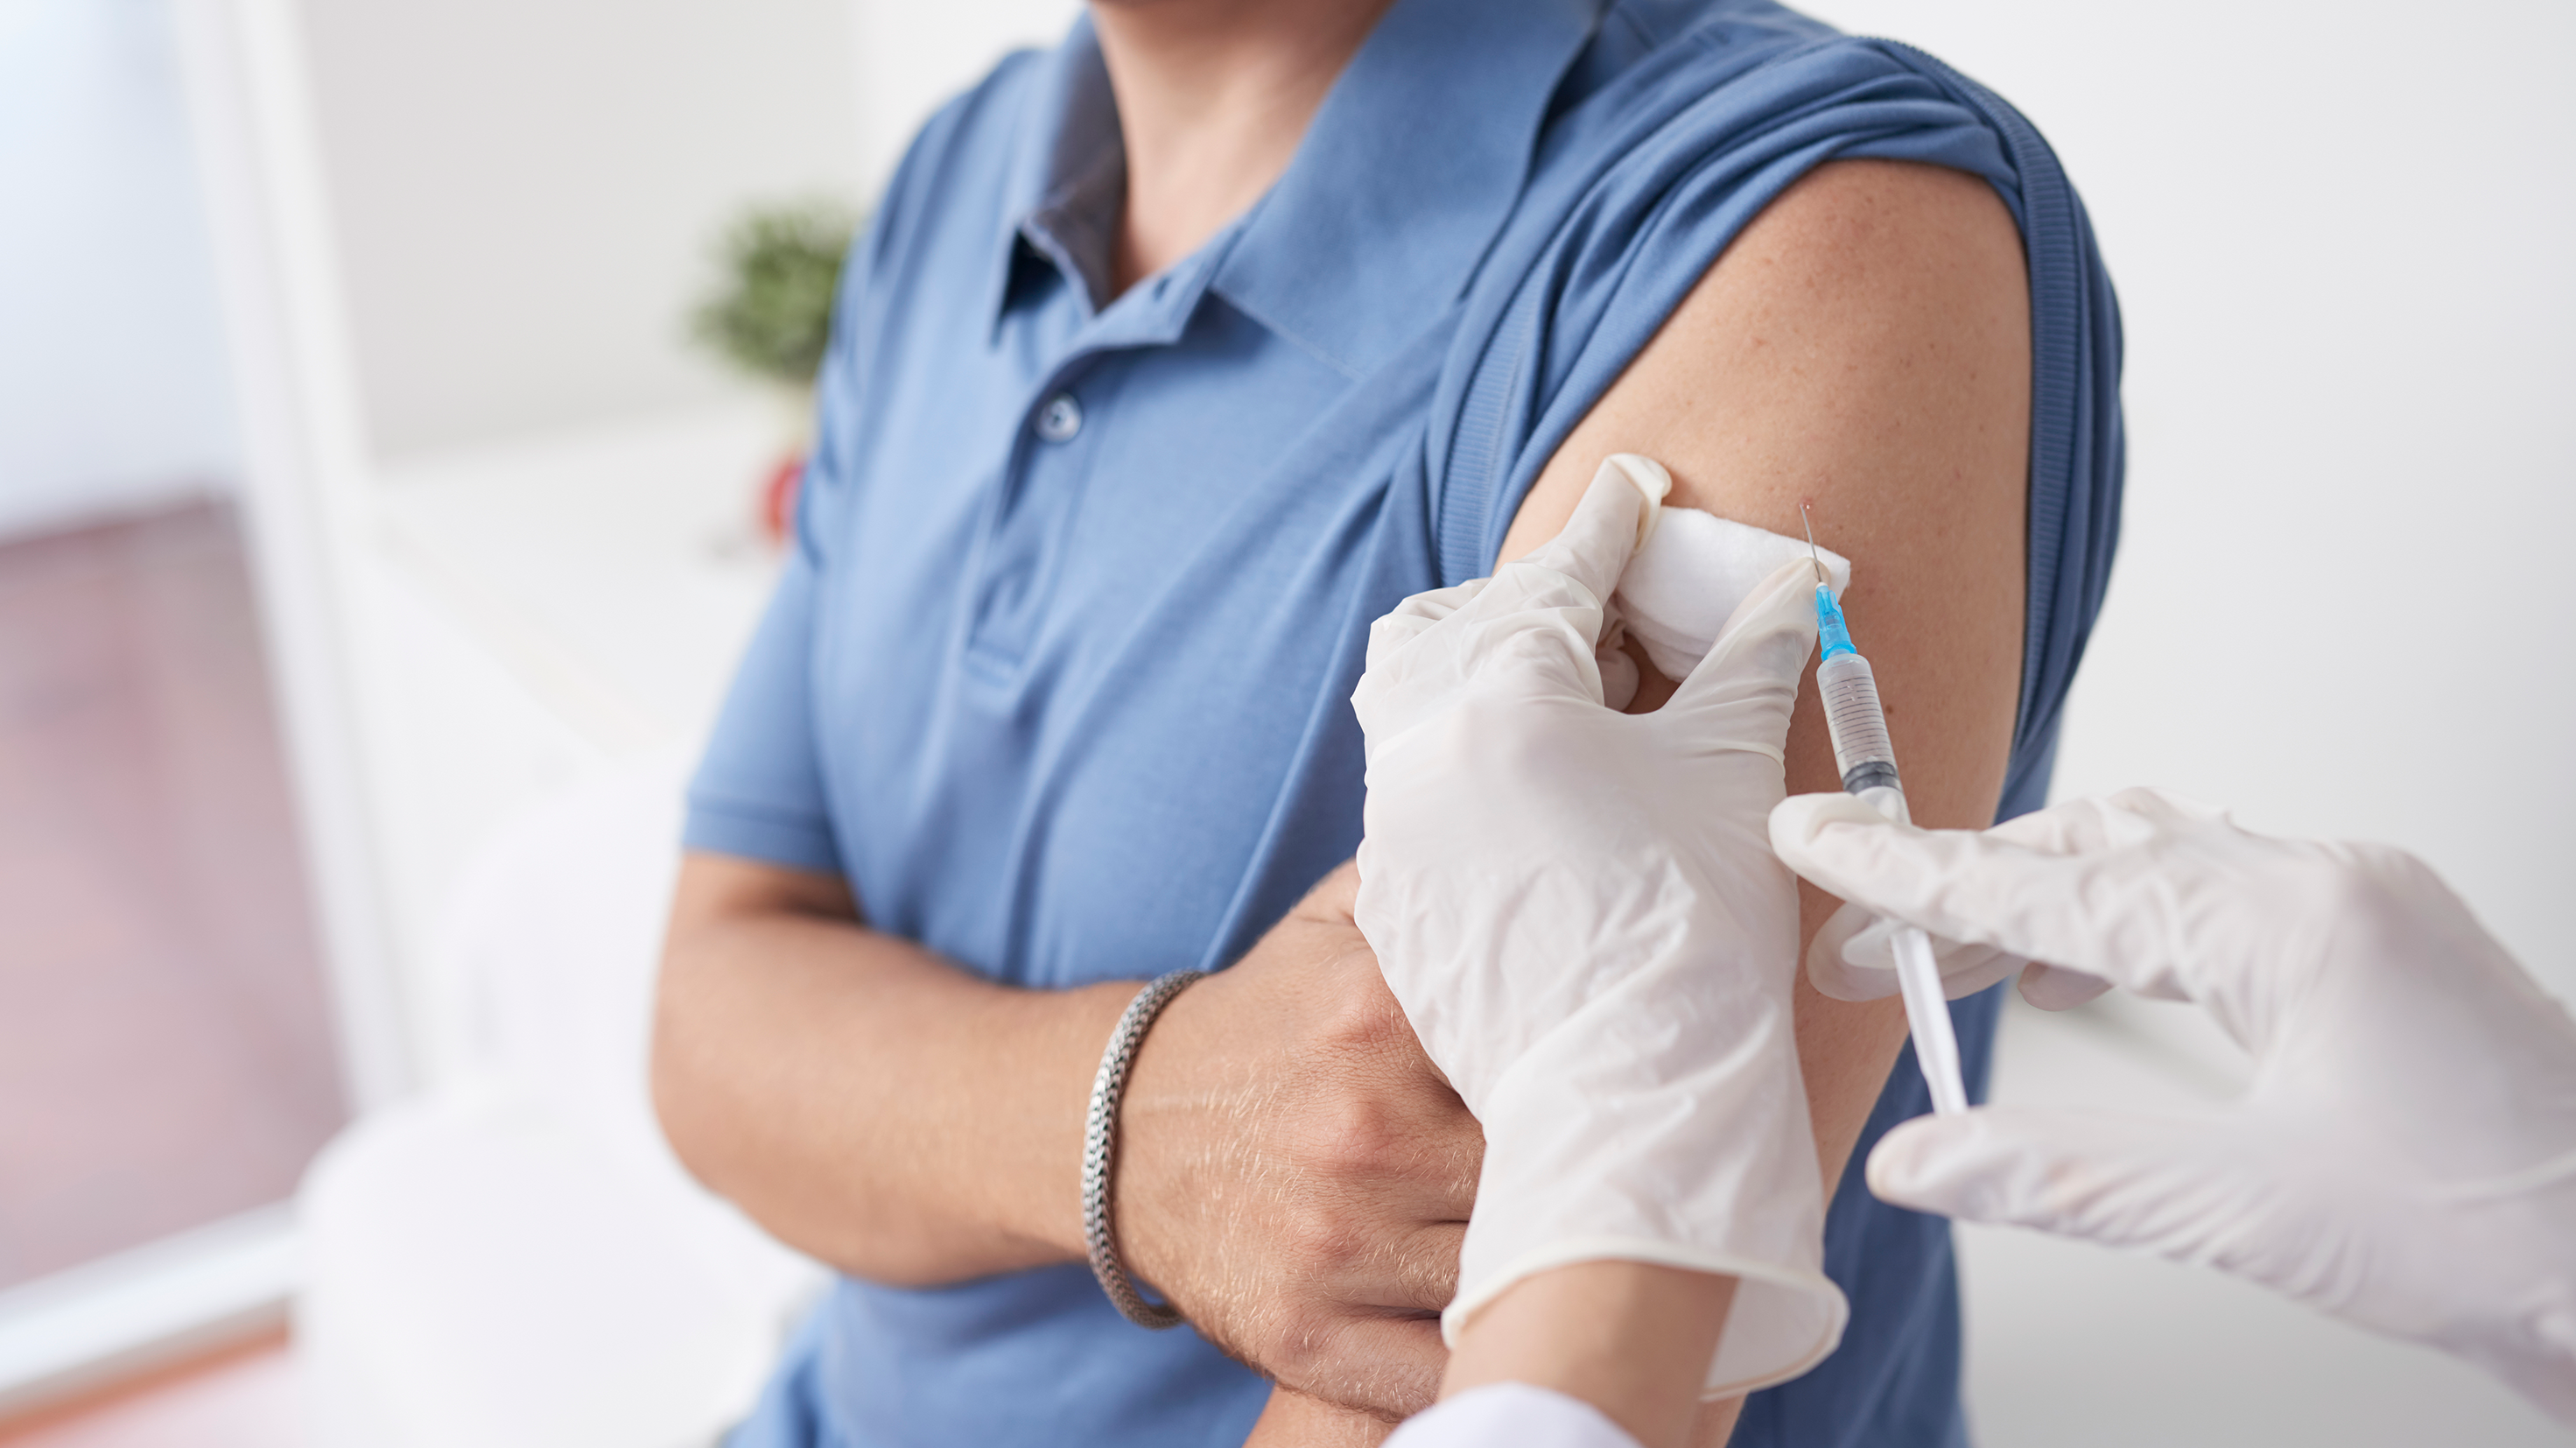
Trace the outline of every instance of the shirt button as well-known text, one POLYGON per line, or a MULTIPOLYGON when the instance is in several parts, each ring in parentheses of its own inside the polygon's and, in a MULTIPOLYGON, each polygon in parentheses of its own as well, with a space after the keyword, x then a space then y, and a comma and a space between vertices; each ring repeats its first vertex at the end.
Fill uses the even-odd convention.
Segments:
POLYGON ((1061 443, 1073 439, 1083 426, 1083 412, 1071 393, 1061 393, 1048 400, 1041 412, 1036 425, 1037 436, 1050 443, 1061 443))

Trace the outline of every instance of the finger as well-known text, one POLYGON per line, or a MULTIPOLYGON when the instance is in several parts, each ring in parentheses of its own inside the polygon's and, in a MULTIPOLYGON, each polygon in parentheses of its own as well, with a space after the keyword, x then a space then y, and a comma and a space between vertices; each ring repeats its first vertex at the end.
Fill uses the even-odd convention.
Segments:
POLYGON ((2108 802, 2134 814, 2163 822, 2179 824, 2227 820, 2228 810, 2170 790, 2146 786, 2134 786, 2117 791, 2108 797, 2108 802))
MULTIPOLYGON (((2187 875, 2188 863, 2120 845, 2065 854, 2016 843, 1993 832, 1925 831, 1891 824, 1857 799, 1838 794, 1787 798, 1771 814, 1774 851, 1800 876, 1847 901, 1947 938, 1984 944, 2033 960, 2075 969, 2144 994, 2184 997, 2175 969, 2186 958, 2184 925, 2175 912, 2207 884, 2187 875)), ((2111 824, 2141 817, 2114 810, 2098 817, 2111 824)))
POLYGON ((2052 854, 2078 854, 2109 849, 2136 838, 2144 821, 2117 806, 2109 799, 2089 797, 2063 801, 1995 825, 1988 833, 1997 840, 2052 854))
POLYGON ((2162 833, 2227 818, 2224 811, 2158 788, 2130 787, 2102 796, 2065 800, 1998 825, 1989 833, 1997 839, 2059 854, 2096 853, 2146 843, 2162 833))
POLYGON ((1394 1430, 1391 1424, 1378 1414, 1333 1404, 1275 1383, 1271 1396, 1243 1448, 1379 1448, 1394 1430))
POLYGON ((2214 1235, 2258 1215, 2264 1179, 2260 1165, 2242 1152, 2222 1121, 2189 1117, 2149 1117, 1997 1107, 1950 1116, 1917 1118, 1890 1131, 1870 1154, 1866 1176, 1872 1192, 1892 1204, 1969 1221, 2011 1224, 2112 1246, 2139 1247, 2186 1260, 2202 1255, 2214 1235))
POLYGON ((1582 585, 1606 605, 1630 559, 1652 529, 1671 477, 1659 464, 1636 454, 1616 454, 1603 461, 1562 531, 1520 561, 1559 573, 1582 585))
POLYGON ((2087 1004, 2112 988, 2112 982, 2084 972, 2033 961, 2023 971, 2017 990, 2028 1003, 2042 1010, 2063 1011, 2087 1004))
POLYGON ((1670 481, 1658 465, 1635 455, 1617 455, 1604 462, 1560 532, 1526 556, 1498 568, 1491 585, 1460 612, 1477 624, 1491 624, 1518 615, 1573 606, 1589 609, 1594 617, 1586 647, 1597 644, 1617 582, 1670 481))
POLYGON ((1845 904, 1834 912, 1809 943, 1805 963, 1810 981, 1826 998, 1848 1002, 1864 1002, 1896 995, 1901 987, 1890 958, 1886 968, 1853 964, 1846 958, 1844 946, 1877 918, 1861 907, 1845 904))
POLYGON ((1501 567, 1492 579, 1413 597, 1372 626, 1366 669, 1351 699, 1370 749, 1449 707, 1470 681, 1483 677, 1534 698, 1559 697, 1601 704, 1605 694, 1596 656, 1618 575, 1637 545, 1641 517, 1670 481, 1649 461, 1624 454, 1605 462, 1561 533, 1527 557, 1501 567))
POLYGON ((1325 1402, 1395 1421, 1431 1406, 1449 1357, 1436 1319, 1361 1314, 1335 1318, 1280 1355, 1283 1360, 1261 1363, 1283 1384, 1325 1402))
POLYGON ((1696 729, 1713 731, 1735 746, 1756 748, 1782 758, 1797 685, 1817 641, 1813 568, 1809 560, 1799 559, 1783 564, 1754 589, 1730 617, 1713 645, 1665 707, 1696 729))
POLYGON ((1636 696, 1641 680, 1637 664, 1626 648, 1620 631, 1614 624, 1596 650, 1596 665, 1601 682, 1603 706, 1616 711, 1624 711, 1636 696))
POLYGON ((1467 1223, 1461 1220, 1424 1223, 1395 1237, 1372 1283, 1363 1289, 1364 1300, 1376 1306, 1396 1310, 1436 1314, 1447 1307, 1456 1295, 1461 1247, 1467 1223))
POLYGON ((1347 860, 1322 877, 1301 901, 1293 913, 1310 918, 1341 924, 1355 924, 1355 909, 1360 882, 1357 860, 1347 860))
POLYGON ((1439 622, 1451 616, 1481 592, 1492 580, 1481 577, 1453 587, 1427 591, 1407 597, 1394 610, 1372 623, 1364 668, 1371 671, 1381 670, 1417 638, 1439 622))
MULTIPOLYGON (((1845 904, 1822 926, 1810 944, 1806 960, 1810 980, 1822 994, 1840 1001, 1868 1001, 1896 994, 1900 988, 1891 940, 1899 926, 1855 905, 1845 904)), ((1946 996, 1954 1001, 1982 990, 2022 970, 2029 962, 1990 946, 1935 937, 1932 941, 1946 996)))
POLYGON ((1414 1221, 1464 1224, 1472 1214, 1485 1148, 1484 1130, 1427 1056, 1419 1055, 1417 1042, 1413 1060, 1420 1079, 1403 1083, 1402 1089, 1411 1092, 1398 1125, 1403 1150, 1387 1162, 1377 1188, 1380 1207, 1414 1221))

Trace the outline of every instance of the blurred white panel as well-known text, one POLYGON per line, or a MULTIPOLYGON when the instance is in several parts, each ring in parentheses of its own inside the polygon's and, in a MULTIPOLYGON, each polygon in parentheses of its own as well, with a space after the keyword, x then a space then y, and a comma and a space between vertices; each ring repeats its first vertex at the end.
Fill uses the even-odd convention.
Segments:
POLYGON ((0 0, 0 534, 25 532, 227 485, 236 455, 205 223, 188 152, 167 14, 162 0, 0 0))
POLYGON ((2563 880, 2576 854, 2556 823, 2576 812, 2576 774, 2554 762, 2576 735, 2576 574, 2561 557, 2576 528, 2576 354, 2563 341, 2576 326, 2576 95, 2563 61, 2576 47, 2576 7, 2553 0, 2469 0, 2456 6, 2300 3, 2066 7, 2041 0, 1824 0, 1811 7, 1844 27, 1916 41, 2005 93, 2051 136, 2088 202, 2124 303, 2132 448, 2125 535, 2107 610, 2073 697, 2057 782, 2060 796, 2154 782, 2231 805, 2255 828, 2389 840, 2426 856, 2561 997, 2576 999, 2576 938, 2562 926, 2563 880))
POLYGON ((1079 0, 982 0, 960 5, 919 5, 896 0, 858 0, 856 37, 860 96, 866 140, 865 173, 872 191, 886 180, 920 126, 941 105, 982 78, 1002 56, 1018 48, 1051 46, 1061 38, 1080 10, 1079 0))
POLYGON ((370 437, 378 455, 401 455, 716 399, 730 383, 685 340, 684 313, 712 278, 709 245, 746 201, 822 191, 857 199, 860 153, 847 0, 446 0, 300 0, 332 217, 370 437))
POLYGON ((825 1276, 690 1178, 662 1138, 648 1097, 647 1045, 661 929, 677 867, 684 756, 671 752, 614 769, 533 809, 491 841, 440 928, 442 950, 470 983, 471 1011, 458 1023, 470 1070, 435 1092, 355 1125, 318 1162, 299 1201, 309 1247, 305 1290, 297 1306, 298 1346, 314 1399, 316 1448, 705 1448, 749 1408, 825 1276))

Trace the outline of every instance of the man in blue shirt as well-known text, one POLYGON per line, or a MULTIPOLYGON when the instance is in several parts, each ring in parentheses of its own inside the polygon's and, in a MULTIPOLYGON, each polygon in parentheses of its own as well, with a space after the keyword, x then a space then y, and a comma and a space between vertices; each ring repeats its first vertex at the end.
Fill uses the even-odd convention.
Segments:
MULTIPOLYGON (((1801 500, 1858 570, 1848 607, 1872 641, 1918 820, 1977 826, 2040 801, 2061 702, 2108 569, 2120 474, 2116 315, 2081 212, 2044 144, 2010 108, 1917 52, 1847 38, 1761 0, 1104 0, 1054 53, 1015 57, 924 129, 846 272, 794 554, 697 779, 661 999, 654 1081, 666 1128, 690 1168, 778 1235, 846 1271, 736 1444, 1205 1444, 1366 1441, 1429 1400, 1480 1148, 1475 1124, 1423 1059, 1348 916, 1362 765, 1349 699, 1370 621, 1410 593, 1476 576, 1554 532, 1604 454, 1636 450, 1672 467, 1676 503, 1792 530, 1801 500), (1178 997, 1148 1035, 1123 1103, 1115 1211, 1125 1259, 1191 1326, 1155 1335, 1122 1320, 1082 1266, 1081 1120, 1104 1042, 1140 980, 1190 966, 1221 971, 1178 997)), ((1703 1442, 1958 1444, 1956 1310, 1944 1225, 1875 1203, 1842 1168, 1856 1144, 1922 1108, 1897 1011, 1801 994, 1797 1026, 1823 1171, 1836 1184, 1826 1261, 1854 1309, 1843 1350, 1801 1381, 1702 1414, 1703 1442)), ((1821 721, 1803 716, 1790 744, 1792 790, 1833 786, 1821 721)), ((1981 1069, 1992 999, 1960 1004, 1962 1042, 1981 1069)))

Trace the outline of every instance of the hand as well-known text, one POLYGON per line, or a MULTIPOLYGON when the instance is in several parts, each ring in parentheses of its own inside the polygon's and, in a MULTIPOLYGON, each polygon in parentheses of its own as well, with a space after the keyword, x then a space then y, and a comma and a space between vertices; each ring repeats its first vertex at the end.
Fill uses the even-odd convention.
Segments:
POLYGON ((1892 1203, 1979 1221, 2000 1221, 2216 1266, 2368 1328, 2437 1346, 2481 1364, 2560 1417, 2576 1423, 2576 1022, 2513 962, 2421 861, 2385 847, 2276 840, 2238 829, 2221 814, 2151 790, 2128 790, 2104 800, 2072 801, 1985 833, 1903 830, 1843 796, 1800 796, 1774 812, 1771 835, 1783 859, 1823 889, 1938 935, 2072 968, 2152 997, 2198 1002, 2257 1060, 2250 1094, 2230 1111, 2152 1118, 2003 1107, 1908 1123, 1885 1137, 1868 1162, 1871 1188, 1892 1203))
MULTIPOLYGON (((1244 1442, 1243 1448, 1379 1448, 1398 1427, 1376 1415, 1332 1405, 1285 1387, 1275 1387, 1263 1413, 1244 1442)), ((1406 1421, 1420 1421, 1420 1414, 1406 1421)))
POLYGON ((1347 864, 1325 879, 1241 961, 1178 995, 1146 1035, 1122 1104, 1114 1213, 1126 1261, 1215 1344, 1295 1390, 1394 1420, 1430 1404, 1447 1356, 1434 1318, 1455 1291, 1459 1242, 1472 1204, 1483 1141, 1476 1122, 1426 1059, 1351 916, 1357 877, 1347 864))
MULTIPOLYGON (((1899 925, 1857 905, 1846 902, 1827 919, 1810 941, 1805 962, 1811 984, 1829 999, 1851 1002, 1885 999, 1899 992, 1892 942, 1899 925)), ((2028 959, 1994 946, 1935 937, 1932 942, 1946 997, 1956 1001, 2019 974, 2018 990, 2026 1001, 2042 1010, 2060 1011, 2082 1005, 2110 989, 2110 981, 2028 959)), ((1998 839, 2015 840, 2015 827, 2038 816, 2022 816, 1991 831, 1998 839)))
POLYGON ((1369 779, 1357 917, 1426 1049, 1486 1128, 1487 1151, 1456 1296, 1443 1318, 1453 1345, 1469 1318, 1514 1282, 1551 1267, 1612 1258, 1742 1278, 1725 1330, 1705 1368, 1709 1392, 1741 1391, 1803 1371, 1837 1342, 1846 1304, 1821 1271, 1821 1180, 1791 1028, 1799 917, 1794 883, 1769 852, 1764 822, 1783 793, 1783 748, 1798 682, 1816 635, 1806 560, 1776 570, 1737 610, 1705 658, 1659 711, 1628 717, 1605 706, 1597 654, 1606 603, 1637 541, 1653 463, 1613 457, 1555 540, 1482 582, 1415 597, 1375 626, 1355 705, 1367 736, 1369 779))

